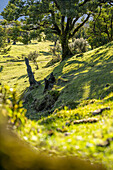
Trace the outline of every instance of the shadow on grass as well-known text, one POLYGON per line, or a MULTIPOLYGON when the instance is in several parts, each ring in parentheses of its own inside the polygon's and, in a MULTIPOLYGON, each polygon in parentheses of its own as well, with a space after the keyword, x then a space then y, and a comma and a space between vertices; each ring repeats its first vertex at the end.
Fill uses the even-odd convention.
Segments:
POLYGON ((19 44, 13 45, 12 43, 12 46, 24 46, 29 44, 19 44))
POLYGON ((51 55, 51 53, 49 52, 40 51, 38 52, 46 56, 51 55))
POLYGON ((4 71, 3 70, 3 66, 0 66, 0 72, 4 71))
MULTIPOLYGON (((52 109, 56 109, 62 106, 64 106, 71 102, 79 102, 83 100, 98 99, 104 99, 104 97, 108 96, 113 90, 112 85, 113 87, 113 69, 112 56, 113 55, 109 56, 109 51, 107 48, 105 52, 105 49, 103 52, 99 51, 95 54, 90 57, 88 61, 84 61, 84 56, 81 56, 81 59, 75 57, 75 59, 73 58, 70 62, 69 58, 64 60, 58 65, 54 68, 53 73, 58 82, 60 78, 62 80, 57 83, 56 84, 56 89, 60 90, 60 95, 57 100, 52 109), (109 84, 109 87, 106 86, 106 84, 109 84), (75 69, 73 66, 75 63, 75 69), (64 69, 66 70, 64 75, 64 69), (72 70, 71 68, 72 65, 72 70)), ((42 114, 42 115, 46 117, 46 116, 51 113, 47 111, 44 114, 42 110, 42 113, 37 114, 33 116, 33 114, 31 119, 38 119, 38 116, 42 114)), ((39 100, 38 93, 40 93, 40 96, 44 96, 43 92, 38 89, 37 88, 37 93, 36 91, 33 93, 37 94, 37 97, 39 100)), ((49 75, 45 78, 49 79, 49 75)), ((109 100, 113 100, 112 96, 109 100)))
POLYGON ((59 98, 58 105, 56 106, 59 106, 61 101, 65 102, 64 103, 64 104, 69 101, 76 101, 84 99, 90 99, 94 98, 98 99, 102 99, 108 95, 111 91, 111 90, 107 91, 107 93, 105 88, 107 83, 109 83, 111 86, 113 83, 113 74, 112 72, 113 64, 111 61, 113 60, 112 56, 108 56, 108 54, 106 54, 110 51, 106 49, 107 50, 98 54, 94 55, 91 56, 90 62, 81 61, 77 60, 77 58, 74 60, 70 61, 66 60, 64 61, 53 70, 55 71, 53 71, 57 78, 60 76, 64 78, 64 79, 68 79, 64 86, 64 83, 61 83, 61 87, 63 87, 63 89, 61 92, 62 95, 59 98), (64 74, 63 73, 63 69, 65 68, 65 64, 66 66, 75 64, 76 63, 81 64, 83 65, 78 68, 76 68, 64 74))
POLYGON ((20 60, 16 59, 18 60, 14 59, 9 59, 11 60, 8 60, 0 62, 1 63, 14 62, 24 62, 24 60, 20 60))
POLYGON ((21 76, 17 79, 19 80, 24 78, 28 76, 27 74, 21 76))

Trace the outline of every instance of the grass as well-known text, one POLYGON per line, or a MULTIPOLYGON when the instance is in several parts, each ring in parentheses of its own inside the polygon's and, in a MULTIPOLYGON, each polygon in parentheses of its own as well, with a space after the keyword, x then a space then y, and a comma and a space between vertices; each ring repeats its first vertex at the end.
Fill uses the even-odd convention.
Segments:
POLYGON ((7 83, 10 87, 17 83, 17 91, 21 94, 29 85, 25 66, 24 61, 17 59, 17 55, 21 57, 21 54, 25 54, 30 52, 31 50, 35 50, 38 48, 40 55, 38 59, 39 66, 40 70, 35 70, 33 65, 30 63, 32 67, 35 72, 35 76, 36 80, 42 83, 40 87, 31 91, 27 90, 26 96, 32 94, 33 98, 32 102, 28 96, 29 100, 27 107, 28 111, 27 115, 30 119, 28 121, 22 129, 23 130, 17 130, 21 137, 28 141, 34 146, 39 149, 47 152, 53 155, 74 155, 81 156, 86 158, 88 157, 92 161, 97 161, 101 162, 109 169, 113 169, 113 140, 112 142, 113 134, 113 123, 112 121, 113 115, 113 61, 112 56, 113 46, 113 42, 96 49, 92 50, 80 55, 76 55, 61 62, 47 68, 44 67, 47 63, 53 57, 49 52, 49 50, 51 43, 47 41, 48 42, 41 42, 38 44, 33 44, 26 46, 18 45, 14 46, 8 55, 13 55, 15 62, 11 61, 7 61, 7 58, 1 57, 0 61, 3 66, 2 77, 1 79, 3 84, 7 83), (48 75, 53 71, 54 74, 57 81, 52 90, 57 90, 61 93, 53 108, 54 112, 51 114, 47 111, 38 113, 33 107, 32 108, 34 99, 38 100, 42 99, 47 94, 43 94, 44 84, 44 78, 50 76, 48 75), (76 120, 88 120, 88 118, 96 119, 98 121, 94 122, 81 123, 75 124, 76 120), (103 112, 95 116, 91 113, 100 108, 110 107, 110 110, 105 109, 103 112), (16 56, 14 56, 14 55, 16 51, 16 56), (63 106, 67 105, 67 107, 63 106))
POLYGON ((40 42, 37 44, 33 43, 35 44, 25 45, 19 44, 12 46, 11 51, 6 55, 1 55, 0 58, 0 65, 3 66, 3 70, 1 74, 1 81, 6 84, 10 86, 11 87, 15 87, 13 86, 17 85, 17 91, 21 94, 29 85, 26 68, 23 56, 26 57, 31 51, 35 51, 35 50, 39 52, 39 56, 37 60, 38 64, 40 69, 37 71, 36 72, 35 67, 32 62, 30 62, 33 72, 35 72, 35 78, 39 81, 43 80, 52 70, 54 68, 42 68, 45 66, 52 57, 51 53, 49 53, 51 43, 49 42, 40 42), (42 70, 43 69, 43 72, 42 70))

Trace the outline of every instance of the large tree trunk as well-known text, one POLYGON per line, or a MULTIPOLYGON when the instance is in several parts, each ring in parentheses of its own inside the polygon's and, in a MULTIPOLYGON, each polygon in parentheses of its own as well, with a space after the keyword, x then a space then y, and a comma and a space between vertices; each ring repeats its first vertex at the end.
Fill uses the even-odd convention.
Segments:
POLYGON ((69 48, 68 44, 68 40, 66 36, 62 36, 60 39, 62 48, 62 60, 63 60, 67 57, 69 57, 73 55, 73 54, 69 48))

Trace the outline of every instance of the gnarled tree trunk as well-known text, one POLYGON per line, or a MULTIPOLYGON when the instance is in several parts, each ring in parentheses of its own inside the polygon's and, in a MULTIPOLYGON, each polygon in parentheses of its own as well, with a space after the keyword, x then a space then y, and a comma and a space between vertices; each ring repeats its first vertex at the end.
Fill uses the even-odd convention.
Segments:
POLYGON ((62 60, 63 60, 68 57, 71 57, 73 54, 69 48, 68 43, 68 39, 65 33, 65 32, 60 36, 60 40, 62 48, 62 60))

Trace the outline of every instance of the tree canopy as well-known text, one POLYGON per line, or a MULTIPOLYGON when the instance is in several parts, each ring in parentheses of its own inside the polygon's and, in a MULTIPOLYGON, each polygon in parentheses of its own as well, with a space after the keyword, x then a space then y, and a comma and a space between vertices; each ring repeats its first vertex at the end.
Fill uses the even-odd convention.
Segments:
POLYGON ((42 29, 47 31, 51 31, 51 33, 53 33, 59 36, 59 38, 62 48, 62 57, 63 59, 68 56, 69 56, 73 55, 68 46, 68 42, 83 25, 87 22, 89 18, 92 14, 97 12, 98 8, 96 7, 101 6, 102 6, 103 3, 107 3, 111 5, 113 5, 113 1, 111 0, 28 0, 30 1, 24 0, 10 0, 8 4, 2 13, 2 15, 5 19, 10 20, 17 20, 20 16, 25 16, 25 24, 27 25, 26 29, 30 30, 37 29, 42 29))

